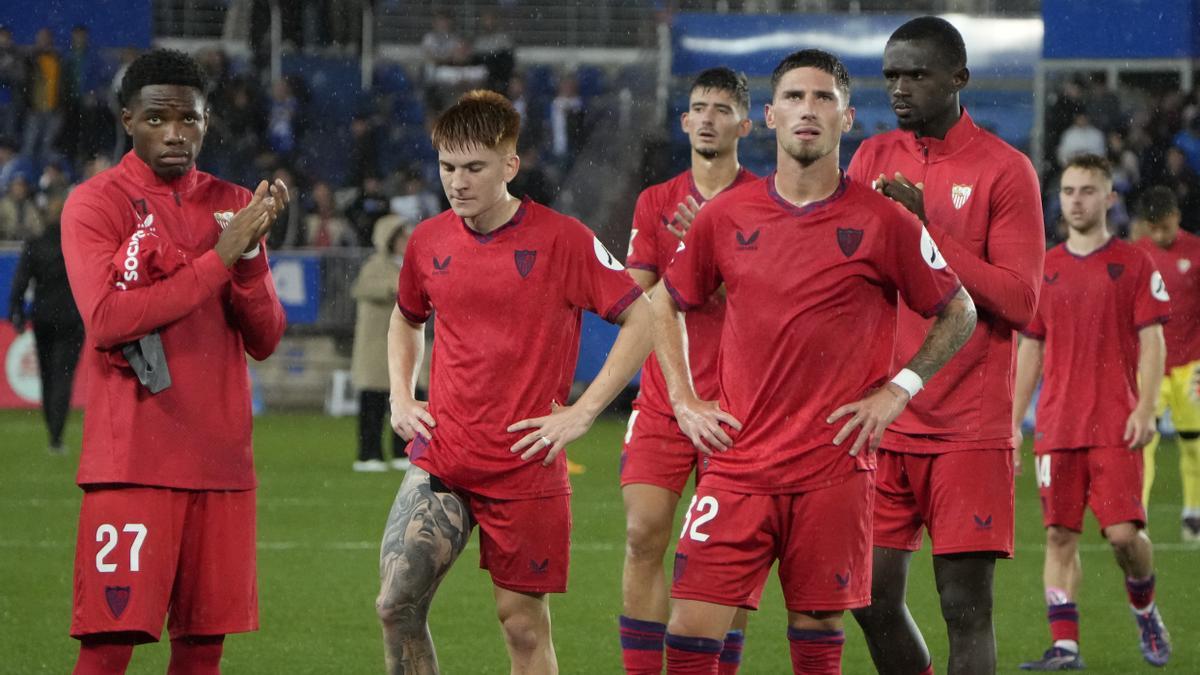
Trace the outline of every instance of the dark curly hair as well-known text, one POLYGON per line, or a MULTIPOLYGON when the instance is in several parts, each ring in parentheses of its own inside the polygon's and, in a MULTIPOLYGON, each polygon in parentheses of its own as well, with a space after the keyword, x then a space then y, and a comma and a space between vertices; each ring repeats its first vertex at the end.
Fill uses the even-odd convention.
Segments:
POLYGON ((129 65, 123 77, 118 95, 118 99, 122 107, 128 108, 139 95, 143 87, 153 85, 178 85, 196 88, 203 96, 207 91, 207 78, 200 64, 190 56, 180 51, 168 49, 155 49, 139 56, 129 65))

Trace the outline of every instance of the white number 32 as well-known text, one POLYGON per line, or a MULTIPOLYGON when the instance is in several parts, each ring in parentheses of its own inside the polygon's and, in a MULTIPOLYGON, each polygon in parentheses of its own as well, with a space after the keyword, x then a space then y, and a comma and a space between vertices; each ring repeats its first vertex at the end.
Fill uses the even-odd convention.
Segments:
MULTIPOLYGON (((104 543, 96 557, 96 565, 99 572, 106 573, 115 572, 118 568, 118 564, 104 561, 117 545, 119 535, 115 525, 104 523, 97 528, 95 541, 104 543)), ((124 524, 123 533, 131 533, 135 535, 134 541, 130 547, 129 560, 129 569, 133 572, 140 572, 140 551, 148 531, 144 524, 136 523, 124 524)))
POLYGON ((699 531, 701 526, 712 520, 718 515, 719 505, 716 499, 710 495, 698 499, 693 496, 687 512, 680 537, 681 539, 685 534, 695 541, 704 542, 708 540, 710 535, 699 531), (696 519, 692 521, 693 513, 697 514, 696 519))

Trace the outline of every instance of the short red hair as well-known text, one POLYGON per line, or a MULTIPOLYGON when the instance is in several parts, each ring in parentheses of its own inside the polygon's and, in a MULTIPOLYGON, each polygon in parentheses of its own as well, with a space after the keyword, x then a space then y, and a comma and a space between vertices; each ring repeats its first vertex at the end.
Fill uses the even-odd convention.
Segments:
POLYGON ((431 140, 436 150, 465 150, 475 147, 479 147, 506 152, 515 152, 522 118, 509 100, 497 92, 480 89, 470 91, 462 95, 456 103, 438 116, 431 131, 431 140))

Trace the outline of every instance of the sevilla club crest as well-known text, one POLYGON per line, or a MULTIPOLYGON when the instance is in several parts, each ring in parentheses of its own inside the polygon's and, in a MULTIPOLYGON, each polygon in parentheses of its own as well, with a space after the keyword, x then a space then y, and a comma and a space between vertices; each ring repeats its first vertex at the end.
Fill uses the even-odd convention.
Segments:
POLYGON ((968 185, 953 184, 951 190, 951 196, 952 202, 956 210, 961 209, 965 204, 972 192, 974 186, 968 185))
POLYGON ((105 586, 105 596, 106 602, 114 618, 119 619, 128 605, 131 593, 131 586, 105 586))
POLYGON ((863 237, 863 230, 859 229, 843 228, 837 228, 837 240, 839 248, 846 257, 852 256, 860 245, 863 237))
POLYGON ((514 252, 514 257, 517 270, 522 278, 526 278, 531 273, 536 259, 537 251, 529 250, 518 250, 514 252))

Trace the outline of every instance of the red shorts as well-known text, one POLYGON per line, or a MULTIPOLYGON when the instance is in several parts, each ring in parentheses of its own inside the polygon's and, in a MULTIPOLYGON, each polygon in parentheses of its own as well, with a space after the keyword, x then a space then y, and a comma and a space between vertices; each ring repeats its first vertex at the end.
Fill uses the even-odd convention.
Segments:
POLYGON ((1140 449, 1132 451, 1124 447, 1097 447, 1054 451, 1035 455, 1035 466, 1045 526, 1057 525, 1076 532, 1082 532, 1085 506, 1090 507, 1102 529, 1124 522, 1132 522, 1144 528, 1146 515, 1142 500, 1143 468, 1143 454, 1140 449))
POLYGON ((218 635, 257 630, 258 624, 255 535, 255 491, 195 491, 139 486, 86 488, 81 507, 75 559, 73 615, 70 634, 76 638, 95 633, 126 631, 142 633, 147 641, 157 641, 170 608, 168 627, 170 638, 198 635, 218 635))
POLYGON ((772 563, 779 560, 779 576, 787 609, 792 611, 839 610, 863 607, 870 603, 871 573, 871 518, 874 493, 873 472, 858 472, 843 483, 804 493, 775 495, 741 494, 699 485, 685 519, 676 555, 671 597, 756 609, 772 563))
POLYGON ((498 500, 467 492, 455 491, 459 496, 465 499, 473 520, 480 528, 480 568, 488 570, 495 586, 526 593, 566 593, 570 554, 570 535, 572 523, 569 495, 515 500, 498 500))
POLYGON ((632 484, 649 484, 671 491, 677 495, 681 494, 697 462, 698 452, 688 437, 682 433, 674 418, 651 411, 634 410, 630 416, 620 461, 620 483, 622 487, 632 484))
POLYGON ((911 551, 919 550, 922 544, 922 527, 928 529, 935 555, 971 552, 994 552, 1005 558, 1012 558, 1014 538, 1014 474, 1011 449, 963 450, 937 454, 909 454, 880 449, 876 476, 877 492, 874 517, 874 546, 911 551))

